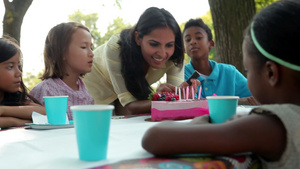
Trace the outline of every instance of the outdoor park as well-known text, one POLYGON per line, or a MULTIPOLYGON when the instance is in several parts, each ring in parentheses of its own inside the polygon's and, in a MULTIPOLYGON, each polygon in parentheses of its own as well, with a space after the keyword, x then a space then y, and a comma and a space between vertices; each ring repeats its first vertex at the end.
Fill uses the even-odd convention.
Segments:
MULTIPOLYGON (((249 23, 253 15, 276 0, 243 0, 245 1, 233 0, 229 1, 223 0, 208 0, 209 8, 204 12, 199 4, 199 15, 192 15, 188 18, 202 18, 207 25, 211 28, 213 34, 213 38, 216 44, 210 54, 210 58, 219 62, 232 64, 243 74, 242 54, 241 49, 244 30, 249 23)), ((106 42, 113 34, 118 33, 123 29, 134 25, 134 22, 130 23, 125 21, 122 15, 112 19, 104 31, 99 29, 99 13, 92 11, 84 11, 80 8, 69 10, 70 12, 64 22, 70 21, 74 21, 82 23, 90 29, 93 36, 94 49, 95 48, 106 42)), ((22 38, 28 37, 22 29, 23 22, 27 20, 27 15, 33 8, 37 8, 40 6, 35 6, 36 1, 32 0, 15 0, 11 1, 7 0, 3 0, 3 16, 2 35, 7 34, 15 38, 18 42, 22 42, 22 38)), ((38 79, 40 77, 44 66, 43 63, 43 56, 42 52, 43 44, 35 44, 35 42, 31 42, 29 46, 38 46, 40 53, 35 56, 30 56, 30 59, 26 52, 28 44, 20 44, 23 52, 23 69, 23 75, 24 81, 28 88, 30 89, 42 80, 38 79), (29 69, 28 63, 35 63, 36 69, 29 69)), ((117 0, 111 2, 98 0, 98 2, 103 9, 112 8, 111 12, 118 10, 122 11, 128 4, 134 1, 117 0)), ((32 26, 33 32, 40 32, 39 30, 39 26, 32 26)), ((178 21, 182 30, 184 25, 188 19, 184 21, 178 21)), ((185 56, 185 63, 189 62, 189 57, 185 56)), ((183 12, 178 15, 188 15, 188 12, 183 12)), ((53 17, 55 17, 56 9, 53 9, 53 17)), ((39 22, 33 21, 28 22, 37 24, 39 22)), ((29 35, 33 38, 33 36, 39 36, 39 34, 35 35, 29 35)), ((193 1, 196 3, 204 0, 193 1)), ((173 2, 179 3, 178 7, 182 2, 173 2)), ((134 9, 131 15, 134 15, 134 9)), ((136 13, 137 17, 140 13, 136 13)), ((183 3, 183 8, 186 8, 183 3)), ((43 39, 46 37, 39 37, 43 39)), ((43 15, 41 12, 41 18, 43 15)), ((46 32, 50 30, 45 30, 46 32)))

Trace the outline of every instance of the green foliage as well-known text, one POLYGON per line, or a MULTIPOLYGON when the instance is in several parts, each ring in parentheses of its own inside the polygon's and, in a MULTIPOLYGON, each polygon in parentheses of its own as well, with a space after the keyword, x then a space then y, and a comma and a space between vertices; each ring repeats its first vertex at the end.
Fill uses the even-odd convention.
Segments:
POLYGON ((153 92, 149 94, 148 99, 149 100, 153 101, 152 100, 154 92, 153 92))
POLYGON ((99 32, 96 24, 98 20, 98 14, 96 13, 86 14, 86 15, 81 12, 78 9, 74 14, 70 15, 69 16, 69 21, 72 21, 81 23, 89 28, 93 37, 94 41, 94 48, 95 48, 106 42, 112 35, 116 33, 120 33, 123 29, 131 27, 131 25, 127 23, 124 23, 123 19, 119 17, 113 20, 113 23, 108 26, 107 31, 103 37, 101 37, 101 33, 99 32))
MULTIPOLYGON (((215 33, 213 25, 213 21, 210 9, 206 14, 201 17, 201 18, 204 22, 211 30, 213 38, 214 42, 215 40, 215 33)), ((215 57, 215 48, 212 48, 209 55, 209 59, 213 60, 215 57)))
MULTIPOLYGON (((211 30, 213 36, 213 40, 216 38, 214 38, 215 36, 212 17, 210 10, 206 13, 206 14, 200 17, 198 17, 196 18, 201 18, 204 22, 204 23, 208 25, 208 26, 211 30)), ((209 55, 209 59, 212 59, 213 61, 215 54, 215 48, 212 48, 209 55)), ((186 54, 185 55, 184 63, 186 64, 190 61, 190 57, 186 54)), ((180 27, 183 32, 184 26, 187 21, 185 22, 180 24, 180 27)))
POLYGON ((128 23, 124 23, 123 19, 119 17, 115 19, 114 19, 112 24, 111 24, 108 26, 106 34, 102 37, 101 38, 101 43, 99 44, 102 44, 106 42, 107 42, 107 41, 112 35, 116 33, 120 33, 123 29, 132 27, 132 25, 128 23))
POLYGON ((24 76, 23 74, 23 81, 27 88, 30 90, 37 84, 40 82, 41 82, 41 81, 40 77, 42 76, 42 72, 40 72, 37 74, 32 74, 31 72, 27 72, 24 76))
POLYGON ((76 22, 78 22, 88 27, 89 28, 93 38, 94 42, 93 41, 94 46, 93 46, 94 48, 100 45, 101 43, 101 35, 99 31, 98 33, 98 29, 96 23, 98 19, 98 14, 96 13, 86 14, 88 15, 83 14, 81 11, 77 10, 74 14, 69 15, 69 21, 76 22))
POLYGON ((279 0, 255 0, 256 10, 256 12, 258 12, 262 9, 274 2, 279 0))

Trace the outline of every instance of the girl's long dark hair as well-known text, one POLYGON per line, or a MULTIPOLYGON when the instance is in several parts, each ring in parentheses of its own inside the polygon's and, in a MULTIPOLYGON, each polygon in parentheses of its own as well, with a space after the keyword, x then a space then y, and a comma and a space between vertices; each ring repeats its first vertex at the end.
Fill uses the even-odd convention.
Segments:
MULTIPOLYGON (((4 104, 10 106, 24 105, 29 104, 29 100, 31 100, 36 103, 40 104, 34 97, 28 94, 28 90, 23 82, 22 76, 21 79, 20 91, 19 91, 15 93, 4 92, 4 99, 6 102, 2 104, 4 104)), ((19 54, 20 60, 22 60, 22 53, 18 45, 17 44, 15 39, 6 35, 2 38, 0 38, 0 63, 5 61, 9 59, 17 54, 19 54)), ((22 73, 22 65, 21 63, 20 70, 22 73)))
POLYGON ((140 38, 151 33, 154 29, 159 28, 163 28, 167 27, 173 30, 175 37, 175 50, 173 54, 170 59, 176 66, 182 68, 183 64, 184 56, 183 44, 181 31, 179 26, 172 14, 164 9, 160 9, 155 7, 150 7, 141 15, 137 23, 134 27, 130 29, 126 29, 121 32, 119 44, 121 46, 121 50, 120 55, 122 63, 122 74, 124 78, 126 86, 128 90, 133 96, 139 100, 147 100, 148 96, 152 91, 152 89, 145 77, 143 68, 143 64, 145 61, 142 55, 140 46, 137 45, 135 41, 135 32, 138 32, 140 38))

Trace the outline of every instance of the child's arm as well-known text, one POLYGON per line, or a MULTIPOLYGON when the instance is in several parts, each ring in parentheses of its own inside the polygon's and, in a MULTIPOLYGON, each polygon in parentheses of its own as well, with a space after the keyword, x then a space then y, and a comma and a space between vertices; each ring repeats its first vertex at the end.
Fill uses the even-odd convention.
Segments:
POLYGON ((148 151, 156 155, 174 155, 178 154, 201 153, 224 154, 228 154, 248 152, 253 152, 266 158, 271 160, 275 160, 279 159, 284 150, 286 143, 286 132, 284 127, 280 120, 276 116, 258 115, 252 115, 240 118, 221 124, 208 124, 210 123, 203 124, 203 118, 208 118, 205 116, 198 118, 189 123, 181 123, 169 121, 162 122, 149 129, 145 134, 142 141, 142 146, 148 151))
POLYGON ((46 115, 46 113, 45 108, 41 105, 31 102, 27 104, 29 105, 17 106, 0 106, 0 116, 7 117, 15 117, 15 118, 31 120, 32 119, 31 116, 33 111, 37 112, 41 114, 46 115))
POLYGON ((260 103, 252 96, 248 97, 241 98, 238 100, 238 104, 241 105, 260 105, 260 103))
POLYGON ((0 117, 0 128, 6 128, 11 127, 24 126, 26 122, 27 123, 31 123, 33 121, 29 120, 21 119, 13 117, 0 117))

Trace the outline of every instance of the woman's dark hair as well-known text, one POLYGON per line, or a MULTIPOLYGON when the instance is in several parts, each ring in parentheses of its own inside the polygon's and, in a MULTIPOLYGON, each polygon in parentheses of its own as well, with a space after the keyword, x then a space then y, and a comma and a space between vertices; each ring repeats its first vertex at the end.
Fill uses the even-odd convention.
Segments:
POLYGON ((175 37, 175 48, 174 53, 169 59, 178 67, 182 68, 183 64, 184 56, 183 43, 181 31, 179 26, 174 17, 168 11, 164 9, 160 9, 156 7, 150 7, 141 15, 137 23, 134 27, 130 29, 126 29, 121 32, 119 44, 120 44, 121 50, 120 55, 122 63, 122 74, 124 78, 126 86, 128 90, 133 96, 139 100, 146 100, 148 96, 152 91, 152 89, 149 84, 145 78, 143 67, 144 59, 142 55, 140 46, 137 45, 135 39, 135 32, 137 31, 141 39, 146 35, 150 34, 154 29, 161 28, 169 28, 173 30, 175 37))
POLYGON ((81 29, 83 29, 89 32, 90 32, 88 28, 81 24, 76 22, 69 22, 67 23, 62 23, 55 26, 50 30, 47 36, 45 41, 44 52, 44 57, 45 69, 43 74, 41 78, 42 80, 50 78, 63 78, 63 76, 67 74, 64 65, 63 55, 67 52, 72 39, 72 36, 76 30, 81 29))
POLYGON ((253 19, 252 24, 252 29, 250 24, 247 29, 246 28, 244 43, 246 43, 247 52, 253 57, 255 56, 258 61, 258 65, 264 65, 265 62, 270 59, 266 58, 258 49, 255 45, 251 36, 251 28, 254 33, 256 40, 263 49, 275 57, 287 62, 300 66, 300 50, 298 49, 299 45, 300 33, 300 0, 282 0, 273 3, 258 13, 253 19))
POLYGON ((205 24, 201 18, 197 18, 199 19, 190 19, 187 23, 186 21, 185 26, 183 32, 184 33, 186 29, 190 28, 191 27, 199 27, 205 30, 206 34, 207 32, 208 39, 210 42, 213 38, 213 36, 210 28, 205 24))
MULTIPOLYGON (((6 35, 2 38, 0 38, 0 63, 4 62, 4 61, 8 60, 17 54, 19 55, 21 64, 20 69, 21 73, 22 71, 22 53, 18 45, 17 41, 13 38, 7 35, 6 35)), ((20 91, 19 91, 15 93, 4 92, 4 98, 5 102, 1 104, 9 106, 25 105, 29 103, 29 101, 27 98, 31 99, 34 102, 40 104, 35 98, 28 94, 28 90, 23 82, 22 76, 21 78, 20 91)))

